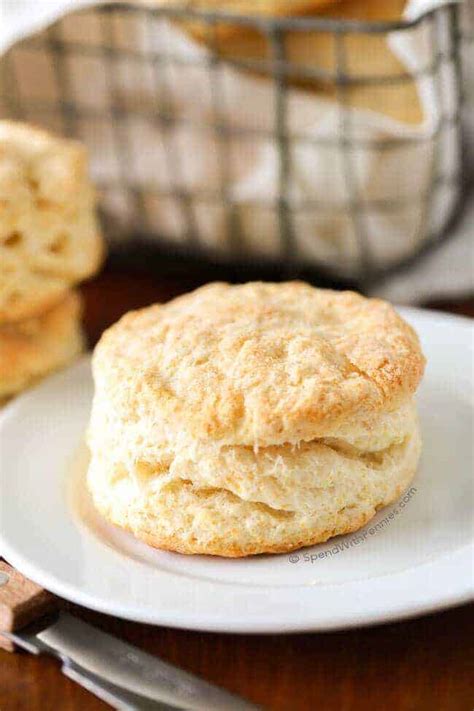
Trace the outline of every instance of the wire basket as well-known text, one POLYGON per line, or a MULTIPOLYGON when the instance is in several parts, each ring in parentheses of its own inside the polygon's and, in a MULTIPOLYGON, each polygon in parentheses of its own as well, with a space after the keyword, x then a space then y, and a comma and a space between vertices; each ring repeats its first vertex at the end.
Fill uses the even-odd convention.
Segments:
POLYGON ((227 263, 280 264, 294 272, 303 267, 330 278, 367 288, 376 280, 409 263, 446 238, 462 197, 461 103, 462 99, 460 5, 446 5, 410 22, 366 22, 315 16, 288 17, 248 16, 221 11, 192 10, 178 5, 162 7, 119 3, 96 7, 67 17, 13 47, 2 61, 1 115, 32 122, 83 140, 90 149, 93 176, 100 190, 105 228, 113 248, 133 247, 146 243, 180 254, 227 263), (424 45, 419 65, 387 73, 374 56, 370 71, 360 69, 355 53, 361 36, 369 54, 380 46, 406 48, 408 42, 424 45), (416 111, 405 90, 425 98, 423 119, 411 123, 390 114, 401 95, 408 113, 416 111), (303 39, 327 48, 323 61, 291 54, 303 39), (246 51, 233 51, 240 41, 246 51))

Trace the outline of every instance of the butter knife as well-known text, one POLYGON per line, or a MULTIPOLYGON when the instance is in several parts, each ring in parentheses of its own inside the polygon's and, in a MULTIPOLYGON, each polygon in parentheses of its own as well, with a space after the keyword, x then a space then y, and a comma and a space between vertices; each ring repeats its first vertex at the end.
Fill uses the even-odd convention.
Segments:
POLYGON ((60 660, 64 674, 116 709, 152 711, 171 709, 188 709, 192 711, 255 711, 257 707, 230 693, 138 649, 60 609, 57 598, 23 576, 5 562, 0 561, 0 646, 12 652, 18 647, 34 654, 48 654, 60 660))

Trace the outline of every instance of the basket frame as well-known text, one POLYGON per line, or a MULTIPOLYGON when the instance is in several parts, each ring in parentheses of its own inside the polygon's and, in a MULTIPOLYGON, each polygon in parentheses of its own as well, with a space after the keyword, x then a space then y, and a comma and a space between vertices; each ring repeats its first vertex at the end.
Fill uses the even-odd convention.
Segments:
MULTIPOLYGON (((230 248, 229 255, 213 254, 200 245, 192 207, 194 196, 181 188, 169 191, 179 202, 187 223, 185 241, 181 246, 161 240, 162 246, 177 255, 194 257, 200 255, 219 262, 282 265, 288 273, 296 274, 309 264, 298 258, 288 185, 291 171, 290 139, 288 131, 287 102, 288 81, 295 69, 285 56, 284 38, 288 32, 330 32, 336 39, 336 76, 312 67, 309 78, 335 81, 340 117, 340 133, 335 142, 342 150, 349 209, 360 256, 357 274, 349 279, 320 264, 311 265, 315 276, 320 275, 343 284, 349 283, 364 291, 370 290, 376 282, 415 263, 447 239, 462 211, 469 175, 464 157, 461 118, 463 103, 459 3, 452 2, 409 20, 372 22, 312 16, 270 16, 238 14, 223 10, 194 9, 182 6, 151 6, 128 3, 111 3, 94 9, 102 19, 117 13, 132 13, 150 23, 159 18, 206 23, 215 36, 217 26, 227 23, 255 29, 267 38, 272 52, 270 64, 276 95, 275 139, 279 157, 278 196, 273 206, 277 212, 281 250, 278 260, 243 255, 240 247, 238 211, 231 197, 229 172, 226 168, 226 144, 230 130, 221 120, 218 77, 220 63, 224 62, 245 69, 263 69, 248 62, 219 58, 214 47, 207 65, 213 76, 214 108, 212 120, 207 124, 215 133, 220 155, 221 185, 218 198, 226 208, 230 248), (440 12, 448 14, 451 54, 446 57, 438 47, 433 53, 433 62, 419 72, 439 80, 438 75, 442 61, 452 61, 458 99, 455 112, 449 117, 441 116, 430 135, 424 139, 402 138, 375 142, 378 149, 387 151, 406 140, 425 140, 433 142, 434 152, 431 180, 424 198, 424 216, 418 231, 423 237, 410 255, 384 267, 374 265, 366 237, 365 214, 353 163, 354 141, 351 131, 351 108, 346 100, 349 86, 413 81, 413 74, 408 72, 390 77, 350 75, 346 68, 345 37, 355 33, 377 35, 410 30, 425 22, 431 23, 435 42, 440 12), (442 180, 451 180, 458 186, 457 197, 442 228, 431 235, 426 233, 429 213, 436 189, 442 180), (439 176, 436 164, 436 145, 445 126, 451 126, 455 132, 461 161, 456 176, 439 176)), ((120 157, 120 181, 132 195, 137 216, 144 210, 142 191, 130 184, 127 173, 129 140, 123 128, 128 112, 121 103, 113 72, 118 53, 124 56, 124 50, 115 47, 109 23, 103 22, 105 47, 75 46, 70 41, 66 47, 55 23, 47 32, 47 44, 54 60, 53 66, 60 93, 59 106, 66 135, 77 136, 77 124, 81 113, 71 99, 71 84, 65 60, 66 53, 74 51, 100 53, 107 69, 110 86, 110 109, 116 152, 120 157)), ((3 105, 10 117, 25 119, 25 107, 17 92, 14 70, 7 56, 3 61, 3 105)), ((178 119, 172 114, 160 109, 150 117, 163 132, 178 119)), ((140 54, 140 60, 150 62, 155 72, 163 61, 176 61, 176 58, 140 54)), ((140 225, 128 247, 149 241, 150 234, 140 225)), ((179 161, 172 155, 167 157, 177 170, 179 161)), ((320 209, 322 205, 308 204, 307 209, 320 209)), ((240 130, 232 126, 232 136, 240 130)), ((304 73, 304 68, 298 65, 298 72, 304 73)), ((245 128, 246 136, 253 131, 245 128)))

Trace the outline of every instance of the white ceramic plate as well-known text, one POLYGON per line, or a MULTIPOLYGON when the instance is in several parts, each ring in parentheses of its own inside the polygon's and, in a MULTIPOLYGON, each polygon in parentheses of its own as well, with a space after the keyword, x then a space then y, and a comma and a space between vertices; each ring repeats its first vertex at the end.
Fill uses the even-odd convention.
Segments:
POLYGON ((384 510, 363 530, 290 555, 264 556, 238 560, 183 556, 151 549, 102 521, 94 512, 83 487, 87 453, 81 443, 88 418, 92 392, 89 359, 85 359, 14 401, 4 410, 0 422, 0 549, 6 558, 23 573, 50 590, 72 601, 116 616, 149 623, 204 630, 239 632, 284 632, 302 630, 328 630, 403 618, 461 603, 473 598, 473 442, 473 327, 468 320, 409 309, 403 313, 419 332, 429 364, 419 397, 424 443, 423 463, 411 489, 396 504, 384 510))

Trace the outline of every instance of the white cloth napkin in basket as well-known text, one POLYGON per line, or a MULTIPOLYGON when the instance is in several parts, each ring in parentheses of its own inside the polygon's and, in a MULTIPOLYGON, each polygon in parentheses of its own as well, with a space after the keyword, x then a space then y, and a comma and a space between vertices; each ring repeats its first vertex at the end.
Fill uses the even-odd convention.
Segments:
MULTIPOLYGON (((273 209, 255 207, 256 202, 271 203, 278 195, 279 157, 275 143, 267 139, 245 140, 233 139, 228 160, 228 189, 238 207, 247 249, 259 256, 276 256, 281 246, 273 209)), ((377 285, 375 292, 400 303, 460 295, 474 291, 473 239, 474 227, 474 195, 449 241, 407 269, 377 285)), ((144 195, 143 204, 151 230, 181 240, 183 228, 180 204, 146 197, 147 185, 168 186, 171 178, 157 124, 136 119, 128 122, 125 135, 131 162, 126 168, 144 195)), ((433 147, 429 142, 416 142, 402 154, 354 152, 360 193, 373 200, 396 199, 421 190, 429 183, 433 147)), ((95 28, 82 16, 69 23, 66 17, 71 11, 96 4, 90 0, 0 0, 0 53, 63 16, 62 35, 96 43, 95 28)), ((87 102, 99 118, 89 125, 83 122, 77 132, 91 148, 93 174, 99 182, 106 182, 121 170, 114 160, 107 108, 103 103, 104 69, 85 57, 72 59, 73 99, 87 102)), ((345 200, 347 195, 340 154, 336 149, 306 144, 293 148, 290 199, 296 205, 305 200, 345 200)), ((307 260, 339 265, 346 261, 348 273, 359 257, 348 217, 335 211, 317 217, 300 214, 294 224, 298 248, 307 260)), ((266 131, 273 131, 275 94, 272 82, 243 73, 228 65, 220 73, 226 100, 226 124, 266 131)), ((194 129, 191 120, 167 129, 189 159, 179 175, 172 176, 175 186, 192 193, 195 188, 216 191, 222 182, 218 140, 215 132, 194 129)), ((397 213, 373 212, 367 220, 370 248, 378 264, 385 265, 409 255, 415 247, 420 216, 418 207, 397 213)), ((425 117, 422 125, 409 126, 372 111, 356 109, 352 111, 352 132, 360 139, 384 139, 401 136, 417 138, 432 131, 439 116, 430 81, 421 79, 417 86, 425 117)), ((287 99, 289 131, 319 140, 333 137, 341 115, 334 101, 290 88, 287 99)), ((170 67, 174 110, 199 123, 213 115, 213 99, 209 84, 209 71, 190 66, 186 72, 170 67)), ((155 105, 156 97, 148 82, 155 80, 144 72, 138 75, 134 63, 124 61, 115 80, 121 102, 142 102, 145 108, 155 105)), ((192 61, 205 59, 208 49, 196 43, 174 24, 163 18, 158 40, 155 34, 153 50, 165 49, 192 61)), ((409 71, 426 66, 427 46, 421 28, 412 32, 391 33, 390 46, 409 71)), ((194 213, 201 240, 217 250, 226 240, 227 221, 223 209, 195 203, 194 213)), ((119 234, 133 231, 137 211, 119 191, 103 195, 105 211, 114 215, 119 234)), ((467 148, 474 156, 474 66, 472 44, 465 56, 467 101, 465 105, 467 148)), ((38 70, 31 71, 32 58, 18 51, 15 57, 23 91, 38 92, 38 70)), ((427 218, 434 232, 451 208, 457 193, 448 185, 436 208, 427 218)), ((137 26, 132 34, 128 23, 126 34, 120 25, 114 27, 125 47, 132 45, 142 50, 148 41, 145 27, 137 26)), ((459 158, 448 137, 439 158, 448 173, 456 170, 459 158)), ((405 15, 410 19, 444 2, 440 0, 410 0, 405 15)), ((461 3, 466 35, 472 34, 474 23, 474 1, 461 3)), ((448 113, 453 85, 448 71, 443 88, 448 113)), ((52 128, 62 127, 59 115, 47 118, 52 128)), ((47 72, 42 73, 40 83, 47 82, 47 72)), ((30 117, 36 123, 41 123, 36 115, 30 117)))

